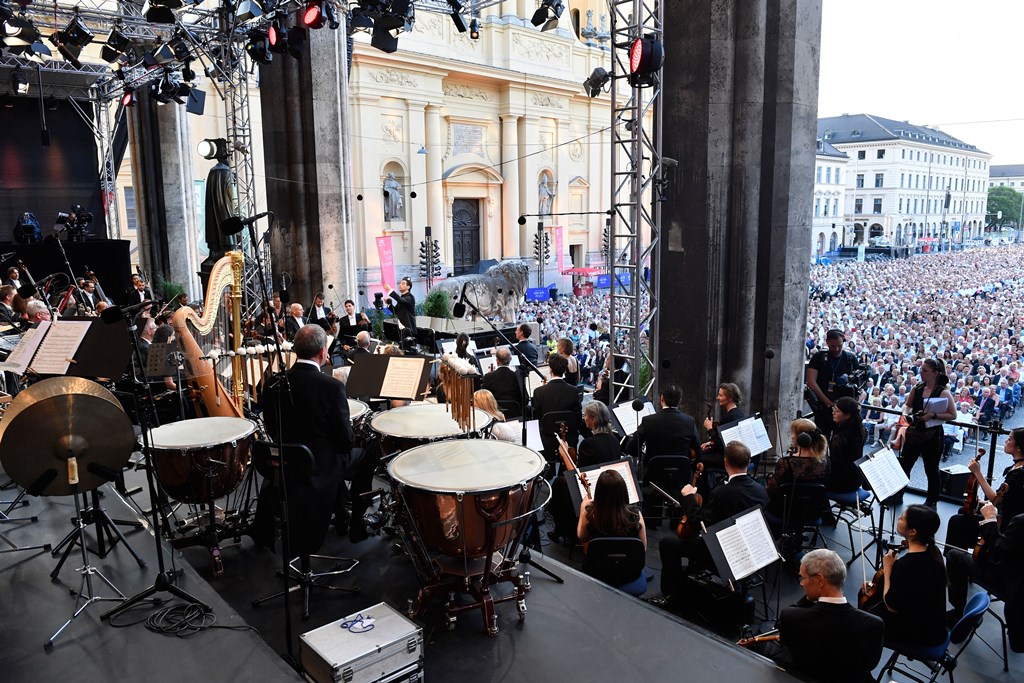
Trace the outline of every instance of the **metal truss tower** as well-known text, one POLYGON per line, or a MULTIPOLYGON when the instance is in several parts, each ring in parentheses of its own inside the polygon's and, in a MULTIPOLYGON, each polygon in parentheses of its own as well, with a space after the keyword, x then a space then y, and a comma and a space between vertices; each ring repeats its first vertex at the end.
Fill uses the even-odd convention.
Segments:
POLYGON ((660 68, 654 75, 652 87, 625 86, 630 81, 630 48, 636 39, 647 37, 664 42, 662 0, 609 0, 611 18, 612 50, 611 126, 612 144, 611 165, 612 197, 608 265, 611 276, 610 333, 614 362, 628 364, 628 377, 619 382, 611 373, 611 403, 652 395, 656 380, 658 348, 659 291, 657 269, 661 215, 660 202, 662 183, 661 131, 662 77, 660 68))

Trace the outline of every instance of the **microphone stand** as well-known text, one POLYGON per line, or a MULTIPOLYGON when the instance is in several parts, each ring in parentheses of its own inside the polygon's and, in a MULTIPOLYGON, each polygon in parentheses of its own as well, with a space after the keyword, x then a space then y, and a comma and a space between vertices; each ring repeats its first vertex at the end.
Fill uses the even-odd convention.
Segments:
MULTIPOLYGON (((461 300, 467 304, 478 317, 482 318, 487 325, 516 353, 520 360, 520 364, 536 374, 544 381, 544 376, 539 370, 487 317, 482 315, 478 307, 464 295, 461 300)), ((524 543, 519 560, 526 563, 553 579, 558 583, 564 583, 564 579, 554 572, 532 559, 529 548, 524 543)), ((523 412, 521 422, 522 445, 526 446, 527 441, 526 412, 527 405, 526 374, 524 376, 520 386, 523 412)), ((540 550, 540 537, 537 521, 534 517, 530 522, 530 530, 526 533, 530 534, 530 541, 534 541, 536 547, 540 550)))
POLYGON ((76 307, 81 315, 84 308, 84 300, 80 291, 77 287, 77 280, 74 274, 62 242, 59 238, 59 233, 64 229, 56 231, 55 240, 59 248, 70 279, 69 284, 72 287, 73 295, 76 301, 76 307))
MULTIPOLYGON (((287 458, 284 448, 283 425, 283 407, 284 401, 293 406, 293 394, 288 376, 280 342, 276 342, 277 320, 276 312, 271 303, 259 249, 254 249, 253 253, 256 266, 263 306, 270 313, 271 327, 275 334, 274 350, 277 356, 279 373, 268 381, 265 391, 273 392, 275 396, 275 406, 277 425, 274 443, 278 453, 278 495, 279 513, 281 521, 282 566, 281 571, 283 596, 286 651, 284 658, 292 668, 298 670, 293 648, 293 630, 290 603, 291 590, 290 583, 290 561, 291 557, 290 540, 290 525, 287 488, 286 465, 287 458)), ((248 224, 250 243, 257 244, 257 237, 253 221, 248 224)), ((268 213, 272 225, 274 218, 273 211, 268 213)))

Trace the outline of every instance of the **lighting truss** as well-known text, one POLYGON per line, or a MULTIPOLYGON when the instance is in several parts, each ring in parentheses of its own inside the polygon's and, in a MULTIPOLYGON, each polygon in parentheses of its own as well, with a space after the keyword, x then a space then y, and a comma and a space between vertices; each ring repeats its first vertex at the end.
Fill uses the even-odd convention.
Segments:
POLYGON ((627 87, 629 72, 629 49, 635 39, 648 35, 664 41, 662 0, 610 0, 612 45, 611 132, 613 144, 611 158, 612 205, 608 267, 611 276, 610 321, 611 351, 616 361, 628 363, 629 375, 620 382, 612 372, 610 399, 614 403, 642 396, 653 397, 657 372, 659 303, 658 260, 661 215, 658 186, 662 176, 662 73, 656 73, 651 88, 627 87), (650 284, 644 277, 645 267, 650 269, 650 284))

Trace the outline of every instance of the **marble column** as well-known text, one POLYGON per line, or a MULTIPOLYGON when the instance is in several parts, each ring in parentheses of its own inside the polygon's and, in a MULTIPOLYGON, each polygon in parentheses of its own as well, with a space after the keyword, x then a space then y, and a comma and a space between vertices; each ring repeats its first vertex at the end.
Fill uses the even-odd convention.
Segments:
POLYGON ((445 218, 443 170, 443 158, 444 144, 441 131, 441 107, 437 105, 427 105, 425 116, 426 176, 427 184, 425 188, 427 207, 427 225, 431 226, 433 238, 438 240, 442 250, 443 259, 447 264, 452 262, 446 255, 449 250, 448 232, 444 223, 445 218))
POLYGON ((502 129, 502 154, 501 173, 503 177, 502 198, 502 217, 502 258, 514 258, 521 255, 521 226, 517 223, 520 215, 519 149, 518 136, 518 121, 520 117, 514 114, 505 114, 500 116, 502 129))
POLYGON ((661 301, 659 385, 674 381, 682 386, 686 409, 697 415, 720 382, 736 382, 744 391, 746 412, 777 410, 783 423, 795 414, 802 401, 803 341, 806 322, 810 224, 813 184, 821 14, 821 0, 683 0, 665 5, 665 24, 679 28, 666 34, 666 53, 673 55, 664 68, 664 131, 663 154, 680 162, 666 175, 669 181, 662 216, 660 287, 661 301))

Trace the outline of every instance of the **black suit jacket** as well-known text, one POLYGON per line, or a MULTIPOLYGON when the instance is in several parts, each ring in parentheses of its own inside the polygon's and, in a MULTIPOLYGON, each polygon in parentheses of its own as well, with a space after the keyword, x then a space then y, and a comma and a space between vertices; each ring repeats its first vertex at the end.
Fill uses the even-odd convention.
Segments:
POLYGON ((568 384, 561 378, 550 380, 547 384, 537 388, 533 396, 533 414, 536 419, 542 418, 545 414, 560 411, 570 411, 579 416, 582 408, 582 404, 580 395, 576 388, 568 384))
POLYGON ((349 362, 353 364, 357 361, 358 357, 365 355, 371 355, 368 349, 359 347, 358 346, 351 349, 347 352, 346 357, 349 362))
POLYGON ((127 290, 124 297, 125 306, 140 303, 144 300, 152 300, 153 298, 152 291, 147 287, 142 290, 141 296, 138 290, 133 287, 127 290))
POLYGON ((507 418, 516 418, 522 415, 522 398, 520 380, 517 372, 506 366, 500 366, 483 376, 482 388, 491 392, 499 404, 515 404, 515 411, 504 411, 507 418))
POLYGON ((700 447, 694 418, 674 408, 663 408, 656 413, 643 418, 637 432, 637 437, 631 441, 631 451, 635 455, 640 442, 646 445, 645 461, 657 455, 686 455, 690 453, 691 448, 696 449, 700 447))
POLYGON ((288 480, 293 553, 314 552, 322 544, 330 521, 339 480, 352 477, 351 451, 354 438, 351 425, 345 385, 306 363, 298 362, 287 372, 291 390, 291 401, 271 391, 264 392, 262 406, 269 440, 278 440, 279 429, 284 443, 299 443, 308 447, 314 456, 314 468, 307 481, 288 480), (280 400, 280 421, 277 413, 280 400))
POLYGON ((763 511, 769 505, 769 496, 766 488, 747 475, 741 475, 730 479, 724 484, 713 489, 704 502, 703 506, 699 506, 695 495, 685 496, 682 501, 682 507, 687 510, 690 517, 709 526, 756 506, 760 506, 763 511))
POLYGON ((324 312, 325 316, 322 318, 316 316, 316 308, 311 308, 307 317, 308 324, 317 324, 329 334, 330 334, 331 322, 328 318, 332 312, 331 308, 324 306, 324 312))
POLYGON ((525 339, 518 342, 515 346, 526 358, 528 360, 536 366, 538 364, 539 356, 538 348, 534 345, 532 341, 528 339, 525 339))
POLYGON ((13 309, 4 304, 0 304, 0 323, 4 324, 19 325, 21 321, 20 316, 13 311, 13 309))
POLYGON ((803 597, 796 605, 783 609, 779 619, 779 625, 781 652, 774 658, 785 666, 791 667, 818 680, 848 682, 870 680, 870 673, 879 661, 882 651, 884 625, 881 618, 848 604, 813 603, 803 597))
POLYGON ((391 308, 395 315, 404 327, 414 334, 416 329, 415 310, 415 298, 411 293, 401 294, 396 290, 389 292, 389 298, 393 300, 394 304, 391 308))
MULTIPOLYGON (((285 328, 285 336, 286 340, 291 341, 293 340, 300 327, 294 317, 290 315, 284 318, 285 328)), ((307 324, 307 318, 303 317, 303 323, 307 324)))
POLYGON ((598 433, 588 437, 581 442, 577 450, 579 467, 588 467, 618 460, 622 457, 622 453, 619 442, 619 437, 612 433, 598 433))

